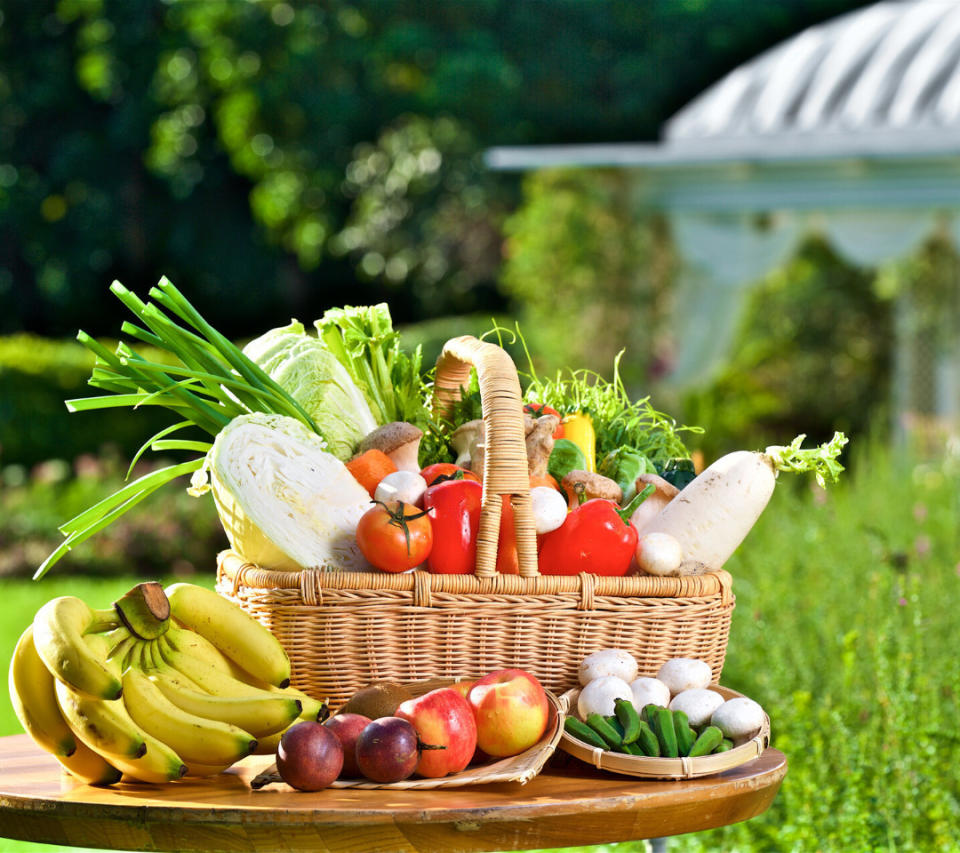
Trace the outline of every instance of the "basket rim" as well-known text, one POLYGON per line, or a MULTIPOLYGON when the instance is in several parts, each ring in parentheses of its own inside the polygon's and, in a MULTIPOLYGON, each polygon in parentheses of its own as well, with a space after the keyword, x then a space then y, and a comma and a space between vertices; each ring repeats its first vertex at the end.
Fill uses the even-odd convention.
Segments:
POLYGON ((349 572, 321 569, 308 569, 297 572, 264 569, 246 560, 238 553, 229 549, 219 552, 217 560, 217 581, 226 582, 236 592, 242 587, 261 589, 300 590, 302 594, 309 590, 353 590, 438 593, 473 595, 527 596, 577 594, 586 599, 601 596, 649 598, 686 598, 719 597, 722 603, 733 603, 732 576, 724 570, 677 577, 642 575, 612 577, 583 573, 574 576, 544 575, 529 577, 502 574, 486 577, 472 574, 456 575, 433 574, 420 570, 396 574, 381 572, 349 572))

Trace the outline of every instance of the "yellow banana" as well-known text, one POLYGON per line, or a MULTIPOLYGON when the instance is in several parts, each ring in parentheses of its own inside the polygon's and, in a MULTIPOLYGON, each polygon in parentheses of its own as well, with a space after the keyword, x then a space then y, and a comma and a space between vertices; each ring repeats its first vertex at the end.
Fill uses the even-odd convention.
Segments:
POLYGON ((224 674, 253 687, 290 696, 300 701, 301 705, 300 719, 323 720, 329 713, 328 706, 291 685, 279 687, 255 676, 226 656, 207 639, 193 631, 172 624, 163 640, 170 645, 178 652, 207 663, 224 674))
POLYGON ((102 756, 92 750, 81 741, 77 741, 76 750, 68 756, 55 756, 58 762, 72 775, 90 785, 103 786, 114 784, 120 780, 122 773, 118 768, 109 762, 102 756))
POLYGON ((293 697, 301 703, 301 712, 298 719, 323 722, 329 715, 329 707, 325 702, 318 700, 294 687, 279 688, 271 685, 268 689, 272 692, 293 697))
POLYGON ((15 713, 25 730, 40 748, 59 757, 66 757, 74 754, 77 748, 76 738, 60 712, 55 694, 54 679, 38 655, 33 640, 33 626, 29 624, 16 645, 10 665, 8 681, 11 701, 15 713))
MULTIPOLYGON (((226 656, 212 643, 201 635, 194 631, 172 623, 163 641, 172 647, 178 652, 205 661, 225 674, 237 676, 233 673, 240 671, 240 667, 226 656)), ((266 688, 267 683, 261 681, 259 686, 266 688)))
POLYGON ((106 760, 117 767, 123 773, 124 779, 128 779, 151 783, 163 783, 181 778, 187 773, 187 766, 177 754, 167 745, 152 736, 146 736, 146 752, 141 756, 133 758, 125 756, 115 756, 105 752, 101 753, 106 760))
POLYGON ((190 714, 232 724, 255 736, 258 740, 262 737, 286 728, 299 714, 299 703, 286 697, 274 695, 264 692, 258 696, 215 695, 208 692, 178 671, 168 667, 151 673, 151 679, 169 700, 190 714))
POLYGON ((119 624, 115 611, 94 611, 78 597, 64 596, 48 601, 37 613, 33 621, 35 647, 42 661, 56 678, 87 694, 106 699, 117 699, 123 690, 120 678, 83 640, 83 635, 113 629, 119 624))
POLYGON ((217 720, 213 720, 188 713, 169 700, 150 678, 138 669, 131 667, 124 675, 124 702, 131 717, 144 731, 171 747, 190 767, 192 762, 207 765, 227 765, 251 753, 258 743, 254 737, 236 726, 217 720))
POLYGON ((187 583, 175 583, 165 589, 170 605, 171 615, 184 626, 206 638, 224 654, 255 676, 271 684, 283 687, 290 683, 290 661, 284 648, 269 630, 238 606, 210 589, 187 583))
POLYGON ((58 705, 65 719, 76 736, 93 750, 111 759, 117 757, 135 758, 143 755, 146 750, 146 735, 128 715, 122 699, 99 699, 79 691, 60 681, 56 681, 55 688, 58 705))

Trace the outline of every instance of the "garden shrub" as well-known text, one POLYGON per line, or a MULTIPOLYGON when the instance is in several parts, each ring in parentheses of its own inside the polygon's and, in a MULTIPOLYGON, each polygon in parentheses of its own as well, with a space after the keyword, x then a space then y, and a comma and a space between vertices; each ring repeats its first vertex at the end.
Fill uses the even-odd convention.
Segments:
POLYGON ((169 413, 148 407, 134 411, 127 409, 108 409, 95 412, 70 413, 63 402, 67 399, 104 393, 86 385, 94 363, 94 355, 77 342, 54 340, 28 334, 0 337, 0 463, 30 466, 53 457, 70 460, 83 453, 95 452, 108 444, 130 459, 143 441, 173 421, 169 413))
MULTIPOLYGON (((194 498, 186 494, 187 477, 168 484, 86 542, 69 552, 51 571, 51 575, 134 575, 145 578, 214 570, 216 553, 228 545, 211 498, 194 498)), ((128 466, 127 460, 108 450, 99 456, 80 454, 72 465, 60 459, 37 464, 29 474, 22 466, 10 465, 3 468, 0 494, 0 577, 29 577, 62 540, 57 527, 122 487, 128 466)), ((139 463, 131 475, 132 479, 175 460, 151 459, 149 463, 139 463)))
POLYGON ((704 386, 687 391, 682 405, 684 421, 708 427, 698 444, 709 459, 731 449, 785 443, 799 433, 807 433, 811 442, 826 440, 837 428, 852 436, 862 436, 889 411, 893 330, 892 302, 877 295, 874 272, 847 265, 822 239, 809 239, 789 263, 767 276, 748 298, 730 358, 704 386))

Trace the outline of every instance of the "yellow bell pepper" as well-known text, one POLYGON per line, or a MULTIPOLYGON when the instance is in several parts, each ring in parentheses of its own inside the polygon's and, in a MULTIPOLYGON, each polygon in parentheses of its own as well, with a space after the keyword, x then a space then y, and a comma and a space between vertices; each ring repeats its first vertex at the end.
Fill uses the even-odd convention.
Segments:
POLYGON ((575 413, 563 417, 564 437, 578 446, 586 458, 587 470, 593 474, 596 470, 596 442, 595 433, 591 418, 585 413, 575 413))

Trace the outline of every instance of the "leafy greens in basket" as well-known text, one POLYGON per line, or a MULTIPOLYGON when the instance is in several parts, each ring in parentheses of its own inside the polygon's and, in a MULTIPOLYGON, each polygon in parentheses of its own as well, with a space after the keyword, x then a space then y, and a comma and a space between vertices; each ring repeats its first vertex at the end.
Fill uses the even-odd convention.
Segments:
MULTIPOLYGON (((290 366, 299 358, 321 360, 317 353, 279 355, 290 342, 282 339, 281 332, 297 334, 295 329, 276 331, 276 363, 268 358, 268 343, 253 348, 255 357, 265 357, 266 370, 208 323, 175 286, 164 278, 150 291, 147 303, 115 281, 110 289, 140 322, 123 322, 122 332, 133 340, 163 351, 170 363, 155 363, 138 354, 130 343, 121 342, 114 353, 81 330, 77 338, 98 357, 88 384, 109 393, 66 401, 69 411, 79 412, 114 407, 162 406, 172 411, 178 420, 145 441, 131 462, 130 471, 146 451, 182 451, 201 454, 187 461, 149 472, 59 527, 65 539, 36 570, 34 579, 41 577, 67 552, 96 534, 165 484, 202 469, 211 441, 170 437, 185 430, 198 428, 214 438, 236 418, 253 413, 280 415, 297 421, 326 441, 341 455, 350 455, 343 443, 381 423, 347 383, 351 378, 334 366, 337 360, 326 360, 327 375, 339 374, 340 401, 325 399, 320 406, 308 387, 319 380, 312 376, 301 384, 298 371, 290 366), (327 416, 339 407, 339 415, 327 416), (312 406, 320 424, 309 410, 312 406)), ((378 312, 381 334, 389 341, 389 312, 378 312)), ((293 341, 305 350, 315 349, 306 333, 293 341)), ((405 405, 413 410, 412 382, 405 405)), ((429 419, 425 404, 421 402, 421 422, 429 419)))
MULTIPOLYGON (((194 474, 192 494, 206 492, 205 478, 208 474, 221 518, 232 543, 250 560, 255 553, 267 563, 292 569, 317 565, 361 568, 342 533, 351 525, 362 497, 342 464, 356 453, 361 441, 380 425, 403 420, 423 430, 421 464, 453 460, 449 436, 464 418, 440 422, 430 412, 430 375, 421 373, 422 351, 403 352, 386 304, 328 309, 310 333, 298 322, 266 332, 241 350, 215 329, 168 280, 162 279, 145 302, 116 282, 110 288, 136 318, 121 327, 132 342, 121 342, 113 353, 81 330, 77 338, 98 356, 89 384, 107 393, 68 401, 68 409, 79 412, 111 407, 162 406, 174 413, 174 422, 147 440, 134 457, 130 471, 147 450, 191 453, 194 458, 147 473, 60 526, 65 538, 33 575, 41 578, 63 555, 110 524, 169 481, 194 474), (138 341, 162 352, 162 362, 148 359, 133 348, 138 341), (308 454, 306 448, 319 459, 309 472, 296 470, 308 454), (265 466, 262 476, 255 473, 251 453, 265 466), (184 430, 205 432, 210 440, 201 440, 184 430), (335 524, 325 525, 316 519, 329 513, 335 524), (302 541, 297 542, 291 523, 301 527, 302 541)), ((599 452, 629 443, 653 459, 688 455, 672 421, 652 409, 646 399, 630 402, 614 364, 613 383, 581 370, 543 382, 533 372, 531 363, 526 399, 555 405, 560 412, 593 420, 599 452)), ((458 412, 461 416, 477 402, 475 375, 458 412)))

